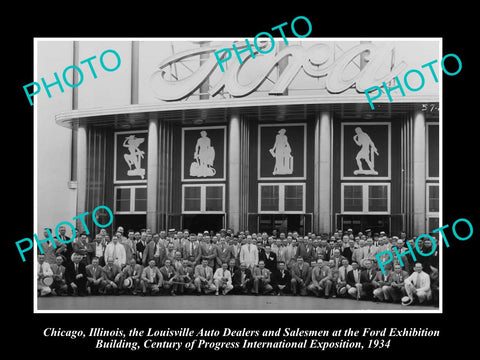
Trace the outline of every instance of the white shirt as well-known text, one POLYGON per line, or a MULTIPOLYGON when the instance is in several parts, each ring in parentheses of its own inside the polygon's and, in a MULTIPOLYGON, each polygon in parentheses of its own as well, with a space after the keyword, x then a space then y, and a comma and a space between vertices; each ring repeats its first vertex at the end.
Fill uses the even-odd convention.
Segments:
POLYGON ((216 280, 222 280, 222 278, 226 278, 227 280, 227 284, 230 285, 231 285, 232 280, 230 271, 226 269, 227 270, 223 270, 223 268, 219 268, 215 271, 214 278, 216 280))
POLYGON ((118 243, 115 245, 112 240, 107 246, 105 250, 105 255, 104 255, 106 262, 108 258, 113 258, 115 264, 119 266, 126 264, 126 253, 125 248, 122 244, 118 243))
POLYGON ((37 263, 37 274, 39 274, 42 272, 43 272, 43 276, 53 276, 53 271, 52 271, 49 263, 45 262, 43 264, 37 263))

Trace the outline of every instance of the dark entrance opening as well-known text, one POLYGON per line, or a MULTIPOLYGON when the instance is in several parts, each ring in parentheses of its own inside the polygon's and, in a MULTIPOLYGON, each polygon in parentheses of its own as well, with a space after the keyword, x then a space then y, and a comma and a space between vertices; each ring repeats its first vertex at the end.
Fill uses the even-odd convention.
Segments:
POLYGON ((212 230, 216 232, 222 229, 224 225, 224 220, 223 222, 224 214, 184 214, 183 217, 183 229, 187 229, 191 232, 197 233, 199 232, 210 231, 212 230))
POLYGON ((390 215, 340 215, 339 223, 337 221, 338 226, 344 231, 350 228, 352 229, 354 233, 358 233, 360 231, 364 232, 367 229, 371 229, 373 233, 383 231, 390 234, 390 215))
POLYGON ((132 229, 135 231, 139 231, 146 228, 146 215, 116 215, 115 214, 113 232, 121 225, 124 229, 124 236, 127 236, 127 230, 132 229))
POLYGON ((275 228, 279 233, 283 232, 285 233, 289 231, 297 231, 298 233, 303 235, 305 231, 305 216, 298 214, 263 214, 259 216, 259 221, 258 232, 266 232, 270 235, 275 228))

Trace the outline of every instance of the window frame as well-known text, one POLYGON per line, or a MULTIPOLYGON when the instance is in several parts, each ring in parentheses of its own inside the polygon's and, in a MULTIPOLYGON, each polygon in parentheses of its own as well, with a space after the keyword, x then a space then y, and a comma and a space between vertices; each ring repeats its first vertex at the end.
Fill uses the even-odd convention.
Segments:
MULTIPOLYGON (((135 199, 136 189, 138 188, 142 188, 147 189, 147 185, 122 185, 120 186, 115 186, 114 189, 114 214, 122 215, 135 214, 140 215, 144 215, 148 212, 146 211, 136 211, 135 208, 135 199), (128 211, 117 211, 117 189, 124 189, 126 188, 130 189, 130 210, 128 211)), ((148 197, 146 198, 147 202, 148 202, 148 197)))
POLYGON ((306 185, 304 182, 298 183, 299 182, 291 183, 267 183, 261 182, 263 183, 258 183, 258 199, 257 208, 259 214, 305 214, 306 204, 306 193, 305 191, 306 185), (279 188, 278 207, 279 211, 272 211, 270 210, 266 211, 262 211, 261 206, 261 186, 278 186, 279 188), (302 211, 285 211, 285 186, 302 186, 303 197, 302 198, 302 211))
POLYGON ((341 214, 360 214, 383 215, 391 215, 391 184, 388 182, 371 182, 367 183, 351 182, 346 183, 341 183, 341 214), (368 194, 370 186, 387 186, 387 211, 368 211, 368 204, 369 198, 368 194), (344 198, 345 186, 362 186, 362 211, 345 211, 344 206, 344 198))
POLYGON ((225 184, 211 184, 213 183, 206 184, 191 183, 187 184, 182 184, 182 214, 225 214, 225 184), (222 187, 222 211, 206 211, 206 187, 222 187), (200 187, 200 210, 190 211, 185 211, 185 187, 200 187))

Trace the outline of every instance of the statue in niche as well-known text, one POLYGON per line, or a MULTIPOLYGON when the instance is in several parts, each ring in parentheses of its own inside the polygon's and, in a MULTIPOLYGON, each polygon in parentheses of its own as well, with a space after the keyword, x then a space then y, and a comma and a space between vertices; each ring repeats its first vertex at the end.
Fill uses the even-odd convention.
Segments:
POLYGON ((289 175, 293 173, 293 157, 291 154, 291 148, 289 144, 287 136, 285 135, 286 131, 284 128, 281 128, 276 136, 275 143, 273 147, 269 151, 271 155, 275 158, 275 164, 273 172, 273 175, 289 175))
POLYGON ((217 170, 213 167, 215 156, 215 152, 214 148, 211 144, 211 140, 207 136, 207 132, 203 130, 200 133, 201 137, 197 139, 195 150, 193 156, 195 161, 191 163, 190 170, 190 176, 197 177, 210 177, 215 175, 217 170))
POLYGON ((356 160, 358 168, 359 169, 354 171, 354 175, 378 175, 378 173, 375 169, 375 155, 379 156, 379 154, 375 145, 367 133, 363 132, 363 130, 359 127, 355 128, 356 135, 354 135, 353 139, 356 144, 362 148, 359 151, 356 156, 356 160), (370 169, 367 170, 363 169, 362 159, 364 160, 370 169))
POLYGON ((123 143, 123 147, 128 148, 129 152, 128 154, 124 154, 124 158, 129 167, 127 174, 129 176, 139 176, 144 180, 145 174, 145 169, 141 167, 141 161, 144 157, 145 152, 139 149, 140 144, 144 142, 145 138, 138 138, 134 135, 130 135, 126 137, 123 143), (131 169, 133 165, 134 169, 131 169))

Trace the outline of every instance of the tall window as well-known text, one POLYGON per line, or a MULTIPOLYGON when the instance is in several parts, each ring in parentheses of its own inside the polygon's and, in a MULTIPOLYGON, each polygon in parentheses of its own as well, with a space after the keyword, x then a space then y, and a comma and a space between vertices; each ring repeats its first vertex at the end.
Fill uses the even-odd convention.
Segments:
POLYGON ((429 234, 433 230, 439 228, 439 214, 440 206, 439 202, 440 198, 440 188, 439 184, 435 183, 428 183, 427 186, 427 227, 429 234))

